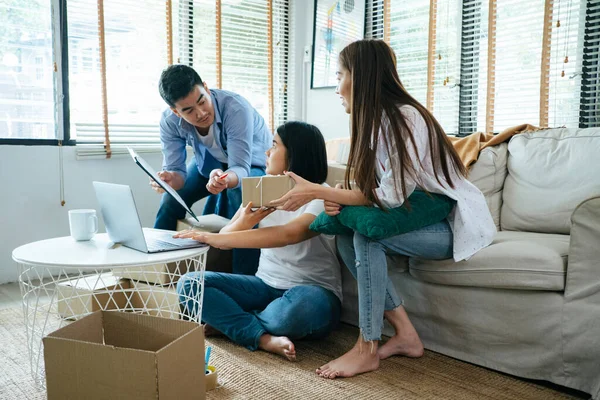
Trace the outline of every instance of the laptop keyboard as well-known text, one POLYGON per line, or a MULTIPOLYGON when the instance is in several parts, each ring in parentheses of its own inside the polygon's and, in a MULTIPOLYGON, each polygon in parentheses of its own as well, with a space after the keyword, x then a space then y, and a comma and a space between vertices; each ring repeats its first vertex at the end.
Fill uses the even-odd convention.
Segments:
POLYGON ((146 243, 149 251, 155 251, 166 250, 179 249, 182 247, 181 246, 158 239, 150 237, 146 237, 146 243))

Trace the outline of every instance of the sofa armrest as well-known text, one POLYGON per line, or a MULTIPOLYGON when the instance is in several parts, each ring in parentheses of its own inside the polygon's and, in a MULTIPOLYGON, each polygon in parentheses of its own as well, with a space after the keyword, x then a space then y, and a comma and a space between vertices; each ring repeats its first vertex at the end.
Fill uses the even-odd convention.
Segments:
POLYGON ((586 199, 576 207, 571 216, 571 233, 567 273, 565 287, 565 295, 568 299, 573 300, 595 294, 600 294, 600 196, 586 199))
POLYGON ((571 235, 562 316, 562 345, 564 385, 570 387, 577 387, 581 390, 591 394, 593 399, 600 399, 600 365, 598 361, 600 345, 600 195, 583 201, 573 212, 571 218, 571 235), (585 382, 583 388, 580 382, 585 382))

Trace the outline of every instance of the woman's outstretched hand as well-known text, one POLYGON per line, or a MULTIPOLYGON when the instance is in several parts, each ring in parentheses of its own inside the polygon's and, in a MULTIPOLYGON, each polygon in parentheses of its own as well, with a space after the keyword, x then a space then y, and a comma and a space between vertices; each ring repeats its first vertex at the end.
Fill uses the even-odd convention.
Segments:
POLYGON ((315 186, 319 186, 304 179, 292 172, 288 171, 284 173, 295 181, 295 187, 286 194, 277 200, 270 201, 269 205, 278 209, 286 211, 295 211, 316 198, 314 192, 315 186))
POLYGON ((253 205, 250 201, 245 207, 242 207, 242 211, 239 216, 235 223, 236 223, 240 230, 246 230, 251 229, 255 226, 265 218, 277 210, 273 207, 261 207, 255 210, 252 209, 253 205))
POLYGON ((202 243, 208 244, 209 246, 225 250, 231 249, 223 242, 224 235, 213 233, 204 232, 191 229, 178 232, 178 233, 173 236, 175 238, 187 238, 195 240, 202 243))

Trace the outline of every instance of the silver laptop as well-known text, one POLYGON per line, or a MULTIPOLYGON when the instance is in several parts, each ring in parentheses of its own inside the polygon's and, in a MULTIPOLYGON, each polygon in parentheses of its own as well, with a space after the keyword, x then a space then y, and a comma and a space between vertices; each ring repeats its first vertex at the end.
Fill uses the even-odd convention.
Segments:
POLYGON ((177 239, 172 237, 176 232, 172 231, 143 228, 137 211, 132 191, 129 186, 94 181, 93 184, 100 207, 106 230, 111 241, 145 253, 154 253, 200 247, 208 246, 192 239, 177 239))

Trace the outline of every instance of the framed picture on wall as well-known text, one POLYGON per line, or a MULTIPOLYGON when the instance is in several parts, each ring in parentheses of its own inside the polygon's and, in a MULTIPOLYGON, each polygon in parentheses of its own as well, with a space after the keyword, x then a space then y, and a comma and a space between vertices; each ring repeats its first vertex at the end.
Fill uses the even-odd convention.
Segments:
POLYGON ((348 43, 364 38, 365 12, 365 0, 315 0, 315 8, 313 35, 313 50, 311 84, 311 88, 330 88, 336 86, 336 79, 335 75, 339 53, 348 43))

